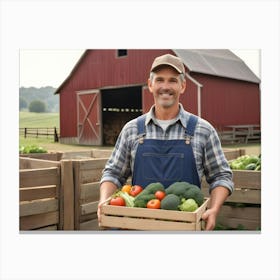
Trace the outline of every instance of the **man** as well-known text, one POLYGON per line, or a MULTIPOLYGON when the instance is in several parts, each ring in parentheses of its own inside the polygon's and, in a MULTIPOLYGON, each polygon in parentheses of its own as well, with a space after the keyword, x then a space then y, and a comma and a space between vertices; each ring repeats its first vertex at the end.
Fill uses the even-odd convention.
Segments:
POLYGON ((100 220, 100 205, 113 194, 116 189, 124 184, 129 176, 132 176, 132 184, 144 187, 153 182, 160 182, 166 187, 177 181, 185 181, 200 186, 204 174, 209 185, 211 204, 209 208, 202 217, 206 222, 206 230, 214 229, 217 216, 221 206, 233 190, 232 173, 224 156, 218 136, 214 128, 206 121, 185 111, 183 107, 179 102, 180 95, 184 93, 186 86, 184 63, 177 57, 167 54, 155 59, 152 65, 148 82, 148 87, 154 98, 154 104, 148 113, 127 123, 122 129, 113 152, 105 167, 101 181, 98 214, 100 220))

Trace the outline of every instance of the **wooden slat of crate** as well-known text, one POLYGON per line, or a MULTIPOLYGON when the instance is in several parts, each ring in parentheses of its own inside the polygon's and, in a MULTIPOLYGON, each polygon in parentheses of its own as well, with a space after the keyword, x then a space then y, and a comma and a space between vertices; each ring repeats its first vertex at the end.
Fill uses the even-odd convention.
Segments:
POLYGON ((64 152, 62 156, 62 159, 88 159, 92 158, 92 154, 91 150, 87 150, 89 151, 72 151, 64 152))
POLYGON ((26 169, 23 169, 19 171, 20 175, 20 186, 21 188, 28 187, 40 186, 55 185, 59 185, 60 183, 60 169, 57 167, 49 167, 51 168, 35 169, 30 170, 26 169))
POLYGON ((42 199, 30 201, 26 201, 20 202, 20 217, 28 216, 33 215, 51 212, 58 211, 58 199, 54 198, 49 198, 45 199, 42 199))
POLYGON ((57 224, 58 224, 59 220, 59 212, 57 211, 53 212, 52 212, 35 215, 20 217, 20 230, 27 230, 39 228, 46 226, 57 224))
POLYGON ((250 220, 254 220, 259 221, 261 218, 261 208, 259 207, 235 207, 227 205, 223 205, 221 208, 219 215, 220 216, 226 217, 229 218, 240 218, 250 220))
POLYGON ((241 189, 236 188, 232 194, 232 195, 228 197, 227 202, 246 203, 257 204, 261 204, 261 191, 259 190, 247 189, 243 188, 241 189))
POLYGON ((30 158, 21 157, 19 158, 20 162, 20 169, 36 169, 41 168, 56 167, 60 165, 60 162, 56 161, 45 160, 30 158))
POLYGON ((96 201, 92 202, 80 205, 80 211, 81 215, 86 215, 92 213, 96 213, 97 211, 99 201, 96 201))
POLYGON ((103 159, 95 159, 84 161, 80 161, 81 182, 81 184, 96 182, 100 181, 102 173, 102 171, 104 168, 107 161, 107 158, 103 159))
POLYGON ((74 192, 75 194, 74 185, 74 179, 72 161, 70 160, 61 160, 61 190, 60 211, 60 221, 61 221, 60 225, 61 229, 66 230, 73 230, 74 228, 74 213, 75 215, 74 209, 75 205, 74 204, 74 192))
MULTIPOLYGON (((260 204, 261 202, 261 190, 248 189, 244 188, 240 189, 241 188, 235 188, 234 192, 228 197, 226 201, 229 202, 243 203, 260 204)), ((203 185, 202 187, 202 191, 205 197, 209 197, 209 191, 207 186, 203 185)))
POLYGON ((49 198, 55 198, 57 194, 57 187, 54 185, 50 185, 52 186, 40 186, 34 187, 20 188, 20 201, 29 201, 38 199, 49 198))
POLYGON ((108 216, 102 215, 101 219, 102 223, 102 226, 106 227, 117 228, 127 229, 142 230, 149 230, 158 231, 165 230, 163 231, 174 230, 184 230, 188 231, 195 230, 201 230, 201 222, 183 222, 159 220, 147 218, 146 219, 142 218, 132 217, 126 217, 108 216))
POLYGON ((57 225, 52 225, 48 226, 36 229, 39 231, 49 231, 58 230, 58 229, 57 225))
POLYGON ((92 152, 91 155, 94 158, 107 158, 107 159, 111 156, 112 150, 101 150, 98 149, 90 151, 92 152))
POLYGON ((99 200, 100 190, 100 186, 99 182, 91 182, 93 183, 81 184, 80 201, 81 205, 83 203, 91 202, 89 201, 95 201, 99 200))
POLYGON ((261 173, 260 171, 244 170, 233 170, 233 180, 236 188, 240 187, 244 187, 248 189, 261 189, 261 173))
POLYGON ((233 218, 220 216, 220 217, 217 218, 217 223, 218 223, 227 227, 235 229, 239 228, 241 225, 243 229, 248 230, 256 230, 260 229, 261 225, 261 222, 258 220, 253 220, 238 218, 233 218))
POLYGON ((97 219, 93 219, 85 222, 80 223, 80 230, 92 230, 96 231, 97 230, 101 230, 101 229, 98 224, 98 220, 97 219))
POLYGON ((93 220, 97 219, 97 212, 92 212, 94 213, 91 213, 83 215, 80 216, 80 223, 87 222, 85 221, 93 220))
POLYGON ((232 160, 237 158, 243 155, 245 155, 245 149, 225 149, 224 152, 225 156, 227 160, 232 160))
POLYGON ((57 152, 53 153, 38 153, 24 154, 20 154, 20 157, 24 157, 33 158, 44 160, 56 161, 60 161, 62 153, 60 152, 57 152))

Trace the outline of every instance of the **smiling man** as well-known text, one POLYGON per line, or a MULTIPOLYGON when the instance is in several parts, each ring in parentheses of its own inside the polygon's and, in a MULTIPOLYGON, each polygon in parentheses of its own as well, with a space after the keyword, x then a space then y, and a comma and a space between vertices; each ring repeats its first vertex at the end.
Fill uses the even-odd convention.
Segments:
POLYGON ((206 222, 206 230, 211 230, 215 228, 216 218, 223 203, 233 190, 232 173, 222 150, 219 138, 214 128, 205 120, 185 111, 179 100, 186 88, 185 69, 183 62, 176 56, 166 54, 155 59, 152 65, 148 82, 149 89, 154 98, 154 103, 149 112, 127 123, 121 131, 113 152, 104 169, 100 187, 100 198, 98 214, 100 220, 100 205, 113 194, 116 189, 124 184, 129 176, 132 176, 132 184, 144 187, 153 182, 160 182, 166 188, 174 182, 185 181, 200 187, 202 177, 205 176, 209 186, 211 205, 202 217, 206 222))

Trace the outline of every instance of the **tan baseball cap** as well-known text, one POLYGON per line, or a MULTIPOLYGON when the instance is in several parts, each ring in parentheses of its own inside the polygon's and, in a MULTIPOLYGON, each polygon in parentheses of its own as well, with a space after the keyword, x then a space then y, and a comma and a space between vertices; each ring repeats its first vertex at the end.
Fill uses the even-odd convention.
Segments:
POLYGON ((174 68, 177 72, 181 74, 181 73, 185 74, 185 69, 184 65, 182 61, 179 57, 174 56, 170 54, 166 54, 161 56, 155 58, 155 59, 152 65, 150 72, 152 72, 158 67, 162 65, 168 65, 174 68))

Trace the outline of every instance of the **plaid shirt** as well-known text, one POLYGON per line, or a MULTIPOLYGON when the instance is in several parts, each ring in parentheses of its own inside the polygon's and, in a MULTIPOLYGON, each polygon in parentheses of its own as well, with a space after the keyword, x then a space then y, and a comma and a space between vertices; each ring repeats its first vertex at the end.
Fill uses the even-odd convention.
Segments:
MULTIPOLYGON (((220 141, 216 131, 211 124, 199 117, 194 136, 191 141, 197 169, 200 181, 204 175, 209 185, 210 191, 217 186, 223 186, 227 188, 232 192, 234 188, 232 178, 232 173, 221 147, 220 141)), ((111 156, 106 164, 101 180, 101 183, 105 181, 110 181, 114 183, 119 187, 125 184, 126 180, 133 172, 134 161, 138 144, 139 137, 137 129, 137 122, 134 118, 124 126, 119 136, 111 156)), ((146 115, 146 132, 145 139, 162 139, 164 140, 185 139, 186 125, 191 113, 186 112, 180 103, 180 110, 178 115, 165 131, 159 126, 154 114, 154 105, 146 115)))

